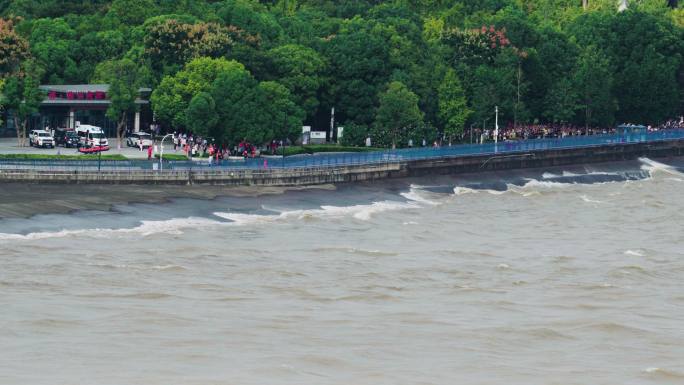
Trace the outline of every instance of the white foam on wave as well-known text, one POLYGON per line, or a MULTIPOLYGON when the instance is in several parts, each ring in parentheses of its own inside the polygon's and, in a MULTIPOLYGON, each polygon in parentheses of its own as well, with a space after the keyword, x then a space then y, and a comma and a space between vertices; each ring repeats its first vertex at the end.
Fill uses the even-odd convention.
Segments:
POLYGON ((124 234, 137 234, 143 237, 161 233, 168 234, 182 234, 182 229, 212 226, 222 223, 211 219, 190 217, 188 218, 175 218, 167 220, 155 221, 141 221, 139 226, 131 228, 110 229, 106 228, 77 229, 73 230, 64 230, 49 232, 37 232, 26 234, 16 234, 0 233, 0 240, 37 240, 75 236, 84 236, 96 238, 104 238, 124 234))
POLYGON ((474 189, 466 187, 460 186, 456 186, 453 190, 455 195, 458 196, 468 194, 486 193, 494 195, 501 195, 506 193, 508 191, 500 191, 488 189, 474 189))
POLYGON ((547 181, 542 181, 535 179, 529 179, 521 188, 525 189, 534 188, 542 188, 546 189, 557 188, 564 188, 572 185, 573 184, 547 181))
POLYGON ((645 255, 641 252, 636 250, 627 250, 623 253, 626 255, 633 256, 642 257, 645 255))
POLYGON ((656 367, 650 367, 643 370, 644 373, 651 375, 655 375, 663 377, 672 379, 676 379, 679 381, 684 377, 684 373, 672 370, 656 367))
POLYGON ((642 164, 642 170, 648 171, 651 177, 660 172, 668 174, 673 175, 680 178, 684 177, 684 173, 680 172, 673 167, 650 159, 643 157, 638 159, 642 164))
POLYGON ((367 221, 371 219, 373 215, 383 212, 410 209, 416 209, 422 207, 412 202, 384 201, 380 201, 365 205, 339 206, 322 206, 318 209, 295 210, 283 211, 276 215, 269 215, 217 212, 213 213, 215 216, 230 220, 232 225, 245 225, 270 223, 290 219, 304 219, 311 218, 315 219, 330 218, 352 217, 359 220, 367 221))
POLYGON ((602 201, 596 200, 590 198, 586 195, 581 195, 580 198, 581 199, 585 202, 588 203, 603 203, 602 201))
POLYGON ((364 221, 368 221, 375 215, 383 212, 410 209, 417 209, 423 207, 417 203, 432 204, 427 200, 418 198, 409 202, 391 201, 381 201, 363 205, 341 206, 322 206, 316 209, 280 211, 271 209, 267 209, 278 213, 274 215, 270 215, 218 212, 213 213, 216 217, 231 220, 227 222, 205 218, 193 217, 154 221, 141 221, 139 225, 131 228, 95 228, 37 232, 24 234, 0 233, 0 241, 27 241, 77 236, 95 238, 105 238, 119 235, 132 234, 144 237, 159 234, 181 235, 185 229, 209 228, 218 226, 235 225, 261 224, 290 219, 349 217, 364 221))
POLYGON ((422 190, 420 186, 414 185, 412 184, 409 191, 401 193, 400 195, 405 198, 411 201, 422 203, 432 206, 437 206, 442 204, 442 203, 435 201, 429 199, 424 196, 426 192, 422 190))
POLYGON ((548 181, 533 179, 528 179, 526 183, 521 186, 510 184, 508 184, 508 191, 518 194, 524 197, 529 197, 541 195, 544 192, 550 191, 554 191, 560 188, 565 188, 573 185, 574 184, 563 183, 548 181))
POLYGON ((547 172, 544 172, 542 176, 542 178, 547 179, 553 179, 561 177, 559 175, 547 172))

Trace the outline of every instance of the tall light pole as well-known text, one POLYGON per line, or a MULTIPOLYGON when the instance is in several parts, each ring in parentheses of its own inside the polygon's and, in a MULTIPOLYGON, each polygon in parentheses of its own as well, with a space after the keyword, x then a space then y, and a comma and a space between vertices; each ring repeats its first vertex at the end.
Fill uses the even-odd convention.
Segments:
POLYGON ((494 133, 495 145, 495 152, 497 152, 498 140, 499 127, 498 124, 498 106, 495 106, 495 129, 494 133))
POLYGON ((499 131, 498 120, 498 106, 495 106, 495 128, 494 133, 495 145, 498 141, 498 135, 499 131))
POLYGON ((172 136, 174 135, 172 134, 168 134, 164 136, 160 142, 160 171, 163 171, 163 151, 164 147, 163 146, 163 142, 167 137, 172 136))
POLYGON ((330 130, 329 137, 329 141, 332 145, 333 139, 333 134, 335 118, 335 109, 336 108, 332 107, 331 112, 330 130))

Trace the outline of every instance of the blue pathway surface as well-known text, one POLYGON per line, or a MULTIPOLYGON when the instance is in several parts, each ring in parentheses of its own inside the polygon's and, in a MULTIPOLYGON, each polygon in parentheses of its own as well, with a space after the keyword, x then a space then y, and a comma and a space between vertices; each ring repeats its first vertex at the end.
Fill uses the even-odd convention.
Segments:
MULTIPOLYGON (((599 146, 666 141, 671 140, 684 139, 684 130, 664 130, 655 132, 644 132, 587 136, 578 136, 562 138, 538 139, 492 143, 423 148, 401 149, 374 152, 352 153, 323 153, 312 155, 299 155, 282 158, 274 157, 239 160, 223 160, 218 165, 214 162, 210 164, 206 159, 201 161, 164 161, 163 171, 214 169, 220 170, 229 169, 315 168, 387 163, 469 156, 518 154, 532 151, 595 147, 599 146)), ((90 170, 98 170, 98 160, 0 160, 0 169, 33 169, 63 171, 90 170)), ((112 161, 101 161, 101 170, 159 170, 159 162, 140 160, 112 161)))

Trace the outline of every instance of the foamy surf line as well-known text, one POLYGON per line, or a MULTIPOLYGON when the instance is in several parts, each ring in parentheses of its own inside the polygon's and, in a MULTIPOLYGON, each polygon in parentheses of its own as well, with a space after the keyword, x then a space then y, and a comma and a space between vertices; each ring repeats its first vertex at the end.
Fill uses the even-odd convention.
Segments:
POLYGON ((308 209, 283 211, 278 214, 270 215, 217 212, 213 213, 214 216, 229 220, 236 225, 244 225, 272 223, 292 219, 314 219, 335 218, 352 217, 359 220, 366 221, 370 220, 373 215, 384 212, 411 209, 417 209, 422 207, 412 202, 386 201, 382 201, 364 205, 340 206, 322 206, 317 209, 308 209))
POLYGON ((573 185, 569 183, 552 182, 548 181, 542 181, 534 179, 529 179, 522 185, 517 185, 510 183, 506 184, 506 189, 501 191, 490 189, 481 189, 462 186, 456 186, 453 190, 455 195, 458 196, 468 194, 487 193, 493 195, 502 195, 508 193, 517 193, 526 196, 544 190, 548 190, 554 188, 564 188, 573 185))
POLYGON ((137 234, 143 236, 148 236, 161 233, 168 234, 182 234, 182 229, 193 228, 203 228, 209 226, 215 226, 222 223, 218 221, 205 218, 187 217, 189 218, 177 218, 161 221, 141 221, 141 225, 130 228, 120 228, 116 229, 108 228, 99 228, 64 230, 49 232, 36 232, 25 234, 0 233, 0 241, 7 240, 39 240, 53 238, 60 238, 74 236, 82 236, 94 238, 104 238, 117 235, 130 234, 137 234))
MULTIPOLYGON (((422 208, 416 201, 405 202, 397 201, 380 201, 365 205, 339 206, 322 206, 316 209, 288 210, 272 215, 224 212, 214 212, 213 215, 230 222, 198 217, 178 218, 160 221, 141 221, 141 225, 130 228, 96 228, 65 230, 46 232, 34 232, 27 234, 0 233, 0 241, 25 241, 78 236, 96 238, 104 238, 118 235, 135 234, 142 236, 150 236, 156 234, 183 234, 183 230, 194 229, 212 228, 218 226, 233 226, 266 224, 281 221, 292 220, 336 218, 351 217, 358 220, 367 221, 377 214, 384 212, 422 208)), ((265 210, 278 212, 278 210, 263 207, 265 210)))

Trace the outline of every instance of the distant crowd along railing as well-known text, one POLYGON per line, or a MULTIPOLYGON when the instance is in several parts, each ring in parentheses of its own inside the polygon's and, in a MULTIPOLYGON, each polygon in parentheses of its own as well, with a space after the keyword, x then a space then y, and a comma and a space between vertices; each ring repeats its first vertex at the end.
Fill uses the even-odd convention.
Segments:
POLYGON ((624 144, 684 139, 684 130, 677 129, 652 132, 639 132, 620 134, 611 134, 511 141, 495 143, 474 144, 434 147, 425 147, 354 153, 320 153, 312 155, 299 155, 284 157, 265 157, 234 160, 228 159, 217 162, 206 159, 191 161, 165 161, 160 165, 158 161, 138 160, 61 160, 48 159, 44 160, 8 159, 0 160, 0 169, 35 169, 53 171, 98 171, 98 169, 109 171, 153 171, 208 170, 212 169, 227 170, 328 167, 401 162, 454 157, 521 153, 533 151, 588 147, 612 144, 624 144))

